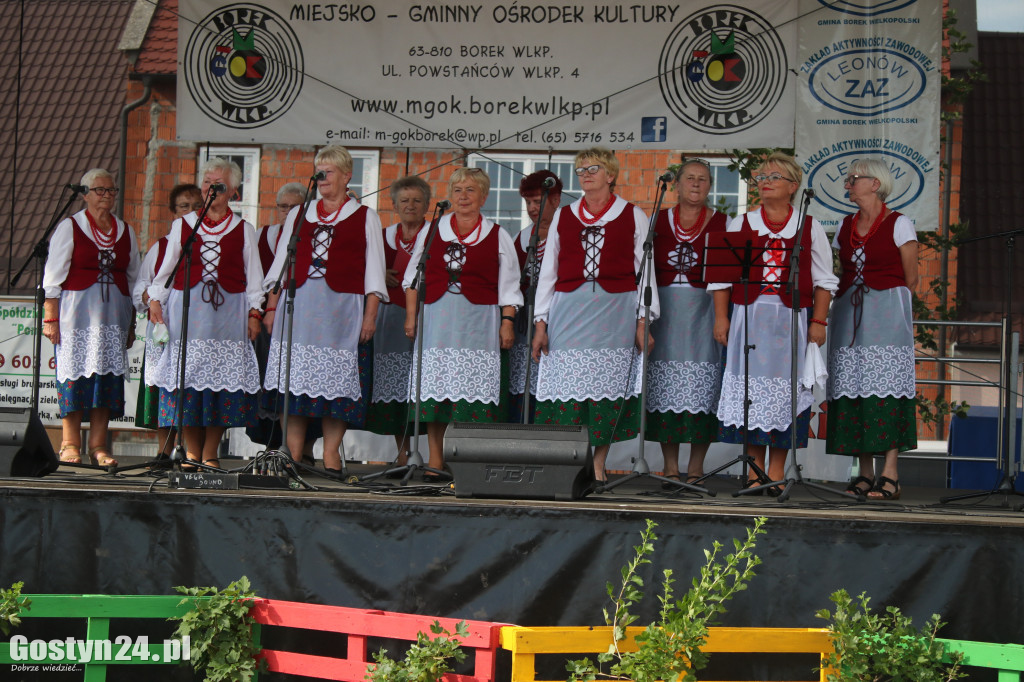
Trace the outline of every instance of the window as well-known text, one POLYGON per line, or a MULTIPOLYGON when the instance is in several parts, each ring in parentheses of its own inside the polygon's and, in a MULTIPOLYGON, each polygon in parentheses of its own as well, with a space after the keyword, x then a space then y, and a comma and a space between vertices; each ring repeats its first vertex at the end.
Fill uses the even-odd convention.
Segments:
POLYGON ((549 169, 561 179, 564 185, 560 205, 568 205, 582 194, 575 175, 572 155, 555 155, 550 158, 546 155, 506 154, 474 154, 469 157, 467 166, 484 169, 491 179, 491 189, 482 213, 486 217, 502 225, 513 236, 530 224, 523 199, 519 194, 519 185, 523 177, 539 170, 549 169))
POLYGON ((371 150, 349 150, 353 160, 353 173, 349 185, 350 191, 359 199, 360 203, 377 211, 378 202, 379 151, 371 150))
MULTIPOLYGON (((237 147, 215 146, 200 146, 198 156, 198 167, 200 168, 211 158, 219 157, 228 159, 238 164, 242 171, 242 180, 241 185, 237 190, 236 195, 229 203, 232 211, 238 214, 251 224, 258 225, 259 201, 259 187, 260 149, 256 147, 237 147)), ((201 186, 203 177, 198 177, 196 183, 201 186)))
POLYGON ((747 211, 747 185, 741 179, 738 171, 730 171, 728 167, 729 161, 725 159, 709 159, 712 175, 712 187, 709 197, 710 204, 718 209, 720 200, 724 201, 726 207, 725 212, 730 215, 739 215, 747 211))

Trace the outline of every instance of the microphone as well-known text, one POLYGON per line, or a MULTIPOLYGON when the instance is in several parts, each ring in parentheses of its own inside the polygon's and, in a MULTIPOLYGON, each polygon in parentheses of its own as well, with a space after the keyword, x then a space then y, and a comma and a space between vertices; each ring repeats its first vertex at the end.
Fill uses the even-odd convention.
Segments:
POLYGON ((70 189, 73 193, 80 194, 85 194, 90 190, 87 186, 79 184, 68 184, 64 186, 66 189, 70 189))
POLYGON ((443 211, 449 209, 451 206, 451 202, 447 200, 442 200, 437 203, 437 208, 443 211))
POLYGON ((805 198, 809 200, 809 199, 813 199, 815 195, 815 191, 810 188, 806 188, 803 192, 805 198))
POLYGON ((675 178, 675 174, 672 170, 668 170, 658 178, 658 182, 671 183, 675 178))
POLYGON ((220 194, 226 192, 226 185, 223 183, 214 183, 210 185, 210 191, 214 193, 220 194))
POLYGON ((550 189, 555 187, 556 183, 556 178, 548 176, 544 179, 543 184, 544 189, 550 189))
POLYGON ((313 180, 318 182, 326 180, 326 172, 322 170, 318 170, 312 177, 313 180))

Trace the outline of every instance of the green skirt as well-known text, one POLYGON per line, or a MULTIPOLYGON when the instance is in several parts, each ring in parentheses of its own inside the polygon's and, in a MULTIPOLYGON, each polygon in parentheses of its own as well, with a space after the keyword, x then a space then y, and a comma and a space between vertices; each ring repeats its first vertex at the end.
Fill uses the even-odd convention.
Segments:
POLYGON ((719 422, 715 414, 701 413, 694 414, 684 411, 680 413, 670 412, 648 412, 645 432, 647 440, 662 443, 709 443, 717 441, 719 429, 719 422))
POLYGON ((381 435, 411 435, 412 431, 409 418, 410 413, 409 404, 403 401, 372 402, 368 409, 364 430, 381 435))
POLYGON ((159 405, 159 388, 152 386, 147 386, 145 382, 145 363, 142 363, 142 368, 140 373, 138 394, 135 418, 135 425, 140 428, 153 429, 158 429, 159 405))
MULTIPOLYGON (((420 422, 433 422, 448 423, 456 421, 463 422, 489 423, 506 421, 508 410, 510 377, 508 351, 502 350, 500 354, 500 387, 498 404, 461 400, 456 401, 427 399, 421 401, 420 422)), ((408 421, 413 423, 415 416, 415 398, 411 398, 407 409, 408 421)))
POLYGON ((602 446, 636 437, 639 429, 639 397, 633 397, 625 399, 585 400, 581 401, 537 401, 535 424, 587 425, 589 429, 589 441, 592 446, 602 446))
POLYGON ((916 424, 916 400, 911 398, 890 398, 868 397, 864 398, 838 398, 828 403, 826 452, 833 454, 855 455, 887 451, 893 449, 901 452, 913 449, 917 447, 916 424))

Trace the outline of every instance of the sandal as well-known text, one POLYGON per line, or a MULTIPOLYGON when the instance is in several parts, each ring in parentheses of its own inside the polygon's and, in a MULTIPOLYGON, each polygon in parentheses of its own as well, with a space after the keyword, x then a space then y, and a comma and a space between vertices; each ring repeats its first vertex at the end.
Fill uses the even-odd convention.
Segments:
MULTIPOLYGON (((673 483, 664 480, 661 484, 661 489, 665 491, 670 491, 674 490, 679 489, 680 486, 678 486, 673 483)), ((675 474, 667 474, 662 477, 677 482, 681 482, 681 477, 679 473, 675 474)))
POLYGON ((211 458, 203 461, 202 460, 202 464, 220 469, 221 469, 220 463, 218 458, 211 458))
POLYGON ((868 498, 893 501, 898 500, 901 495, 901 488, 898 480, 894 480, 884 476, 882 476, 877 479, 873 488, 867 494, 868 498), (887 485, 893 488, 891 491, 885 488, 887 485))
POLYGON ((89 455, 91 461, 94 465, 106 468, 118 466, 118 461, 112 457, 105 447, 101 446, 98 447, 90 448, 89 455))
POLYGON ((198 467, 193 463, 201 461, 195 458, 186 456, 185 463, 180 464, 180 471, 193 472, 198 470, 198 467))
POLYGON ((70 442, 66 442, 61 444, 59 452, 59 459, 61 463, 76 464, 81 464, 80 446, 70 442), (74 451, 73 454, 70 453, 65 456, 65 451, 74 451))
POLYGON ((864 476, 858 476, 848 485, 845 492, 854 496, 866 496, 870 491, 874 489, 875 483, 874 481, 864 476), (866 484, 866 487, 861 487, 861 484, 866 484))
MULTIPOLYGON (((763 484, 758 478, 750 479, 749 477, 742 487, 744 490, 758 486, 763 484)), ((749 493, 749 495, 764 495, 764 489, 749 493)))

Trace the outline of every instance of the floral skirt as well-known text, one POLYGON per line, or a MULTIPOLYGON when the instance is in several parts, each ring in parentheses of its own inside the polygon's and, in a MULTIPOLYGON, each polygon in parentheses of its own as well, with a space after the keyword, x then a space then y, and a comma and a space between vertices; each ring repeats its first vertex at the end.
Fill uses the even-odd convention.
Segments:
POLYGON ((110 418, 118 418, 124 415, 124 375, 108 373, 100 375, 92 375, 57 383, 60 417, 65 418, 71 413, 81 411, 83 421, 89 421, 89 413, 92 408, 106 408, 110 410, 110 418))
MULTIPOLYGON (((760 429, 753 429, 749 430, 748 444, 753 445, 787 449, 792 448, 791 436, 792 430, 788 429, 767 431, 760 429)), ((807 409, 797 415, 797 426, 796 430, 797 442, 796 447, 803 448, 807 446, 809 431, 811 408, 807 409)), ((737 444, 743 444, 743 427, 721 425, 719 432, 719 441, 724 443, 737 444)))
MULTIPOLYGON (((255 425, 258 417, 256 396, 242 391, 217 391, 186 388, 184 392, 184 404, 183 427, 247 427, 255 425)), ((178 390, 170 391, 160 388, 159 413, 159 427, 176 427, 178 390)))
POLYGON ((636 437, 639 429, 639 397, 612 399, 573 401, 537 401, 535 423, 540 424, 575 425, 587 425, 589 429, 589 441, 592 446, 602 446, 636 437))
MULTIPOLYGON (((500 387, 498 404, 480 401, 423 399, 421 403, 420 422, 430 422, 449 423, 454 421, 484 423, 505 422, 508 412, 509 380, 510 372, 508 351, 502 350, 500 354, 500 387)), ((415 388, 413 388, 407 410, 409 423, 415 420, 415 388)))
POLYGON ((369 407, 364 428, 368 431, 381 435, 399 435, 411 434, 412 430, 409 424, 409 404, 405 401, 389 401, 385 402, 373 402, 369 407))
POLYGON ((873 396, 862 398, 838 398, 828 403, 826 453, 854 455, 864 453, 884 452, 893 449, 902 452, 917 448, 916 423, 916 400, 909 398, 882 398, 873 396))
POLYGON ((673 412, 648 412, 645 434, 647 440, 662 443, 710 443, 717 441, 719 430, 719 422, 715 414, 701 413, 692 413, 684 411, 679 413, 673 412))

